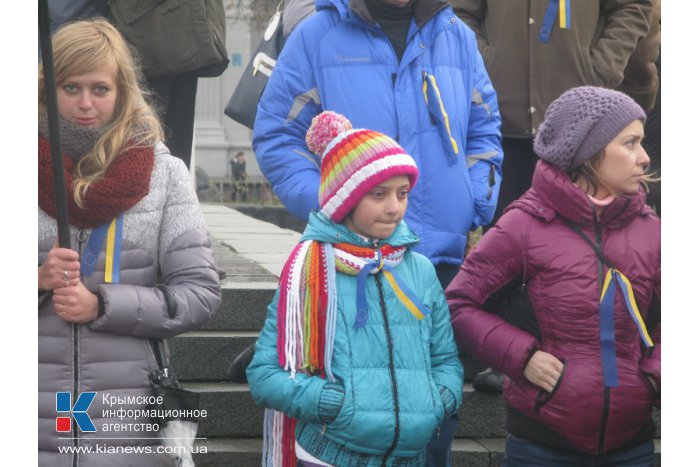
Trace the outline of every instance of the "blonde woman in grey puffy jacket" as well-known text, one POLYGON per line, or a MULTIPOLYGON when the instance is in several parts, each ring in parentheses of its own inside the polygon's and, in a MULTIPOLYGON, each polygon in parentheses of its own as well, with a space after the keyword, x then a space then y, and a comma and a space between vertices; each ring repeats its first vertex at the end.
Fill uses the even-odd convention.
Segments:
POLYGON ((55 33, 53 42, 61 136, 69 210, 71 248, 58 248, 43 70, 39 70, 39 135, 38 286, 39 371, 38 426, 39 465, 61 466, 176 465, 176 458, 162 451, 157 434, 145 428, 151 421, 138 414, 152 394, 148 375, 156 366, 150 338, 167 338, 198 328, 213 316, 220 304, 220 287, 214 259, 201 211, 184 162, 172 156, 161 142, 163 134, 155 113, 147 104, 137 81, 137 68, 121 35, 105 20, 92 20, 66 24, 55 33), (81 413, 87 402, 84 393, 96 393, 84 417, 81 413), (71 412, 64 412, 66 401, 56 393, 69 393, 71 412))

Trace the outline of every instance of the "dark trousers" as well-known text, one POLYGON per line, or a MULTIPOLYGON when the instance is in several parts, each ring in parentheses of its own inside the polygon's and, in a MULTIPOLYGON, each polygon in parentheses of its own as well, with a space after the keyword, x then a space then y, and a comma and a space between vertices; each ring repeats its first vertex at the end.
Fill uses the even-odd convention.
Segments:
POLYGON ((182 159, 189 169, 192 149, 197 85, 198 75, 194 72, 187 72, 174 75, 151 78, 147 78, 148 87, 154 93, 156 108, 165 132, 165 143, 172 155, 182 159))
POLYGON ((634 447, 596 456, 582 453, 563 451, 551 448, 507 434, 503 465, 505 467, 549 467, 553 466, 584 467, 594 466, 599 467, 655 467, 654 443, 650 441, 634 447))
POLYGON ((490 225, 494 225, 502 214, 504 209, 512 202, 517 199, 529 189, 531 185, 536 163, 538 158, 533 149, 533 139, 503 138, 502 143, 504 154, 504 159, 502 165, 502 178, 497 206, 493 220, 490 225))

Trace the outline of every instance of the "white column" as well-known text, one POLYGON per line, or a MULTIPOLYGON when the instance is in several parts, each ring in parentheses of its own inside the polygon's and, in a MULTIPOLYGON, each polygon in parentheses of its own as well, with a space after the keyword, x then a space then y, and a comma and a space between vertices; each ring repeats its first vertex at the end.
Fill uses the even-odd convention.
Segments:
POLYGON ((260 175, 260 170, 257 165, 252 149, 252 131, 246 127, 235 122, 223 113, 225 106, 232 94, 257 44, 255 38, 260 37, 260 32, 251 30, 250 26, 244 21, 234 21, 232 11, 227 11, 226 45, 230 63, 221 76, 214 78, 199 78, 198 84, 195 119, 196 164, 204 169, 210 177, 224 177, 230 175, 228 159, 241 149, 246 155, 247 171, 249 175, 260 175))

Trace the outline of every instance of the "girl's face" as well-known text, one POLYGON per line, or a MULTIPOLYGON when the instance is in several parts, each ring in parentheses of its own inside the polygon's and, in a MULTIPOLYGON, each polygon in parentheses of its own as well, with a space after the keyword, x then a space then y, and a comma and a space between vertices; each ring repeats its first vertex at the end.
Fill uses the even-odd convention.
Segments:
POLYGON ((344 223, 350 230, 363 236, 375 239, 386 239, 391 235, 404 216, 407 206, 410 183, 408 176, 400 175, 391 178, 376 186, 362 198, 350 214, 345 218, 344 223))
POLYGON ((58 108, 60 116, 75 124, 88 127, 99 128, 110 122, 115 111, 117 96, 116 74, 114 68, 110 66, 104 66, 88 73, 69 77, 57 87, 58 108))
POLYGON ((602 199, 610 195, 616 196, 625 193, 631 194, 636 193, 639 189, 642 177, 650 162, 649 157, 641 144, 644 134, 643 123, 639 120, 635 120, 622 130, 604 149, 604 154, 598 167, 595 168, 599 176, 600 188, 595 197, 602 199))

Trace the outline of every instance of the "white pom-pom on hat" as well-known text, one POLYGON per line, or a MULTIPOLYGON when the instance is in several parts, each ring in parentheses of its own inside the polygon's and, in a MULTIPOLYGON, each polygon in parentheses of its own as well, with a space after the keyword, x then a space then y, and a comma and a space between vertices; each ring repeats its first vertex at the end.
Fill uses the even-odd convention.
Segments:
POLYGON ((310 126, 306 134, 306 142, 309 149, 318 156, 322 156, 331 141, 341 134, 352 130, 352 126, 349 120, 343 115, 330 111, 324 111, 313 118, 310 126))

